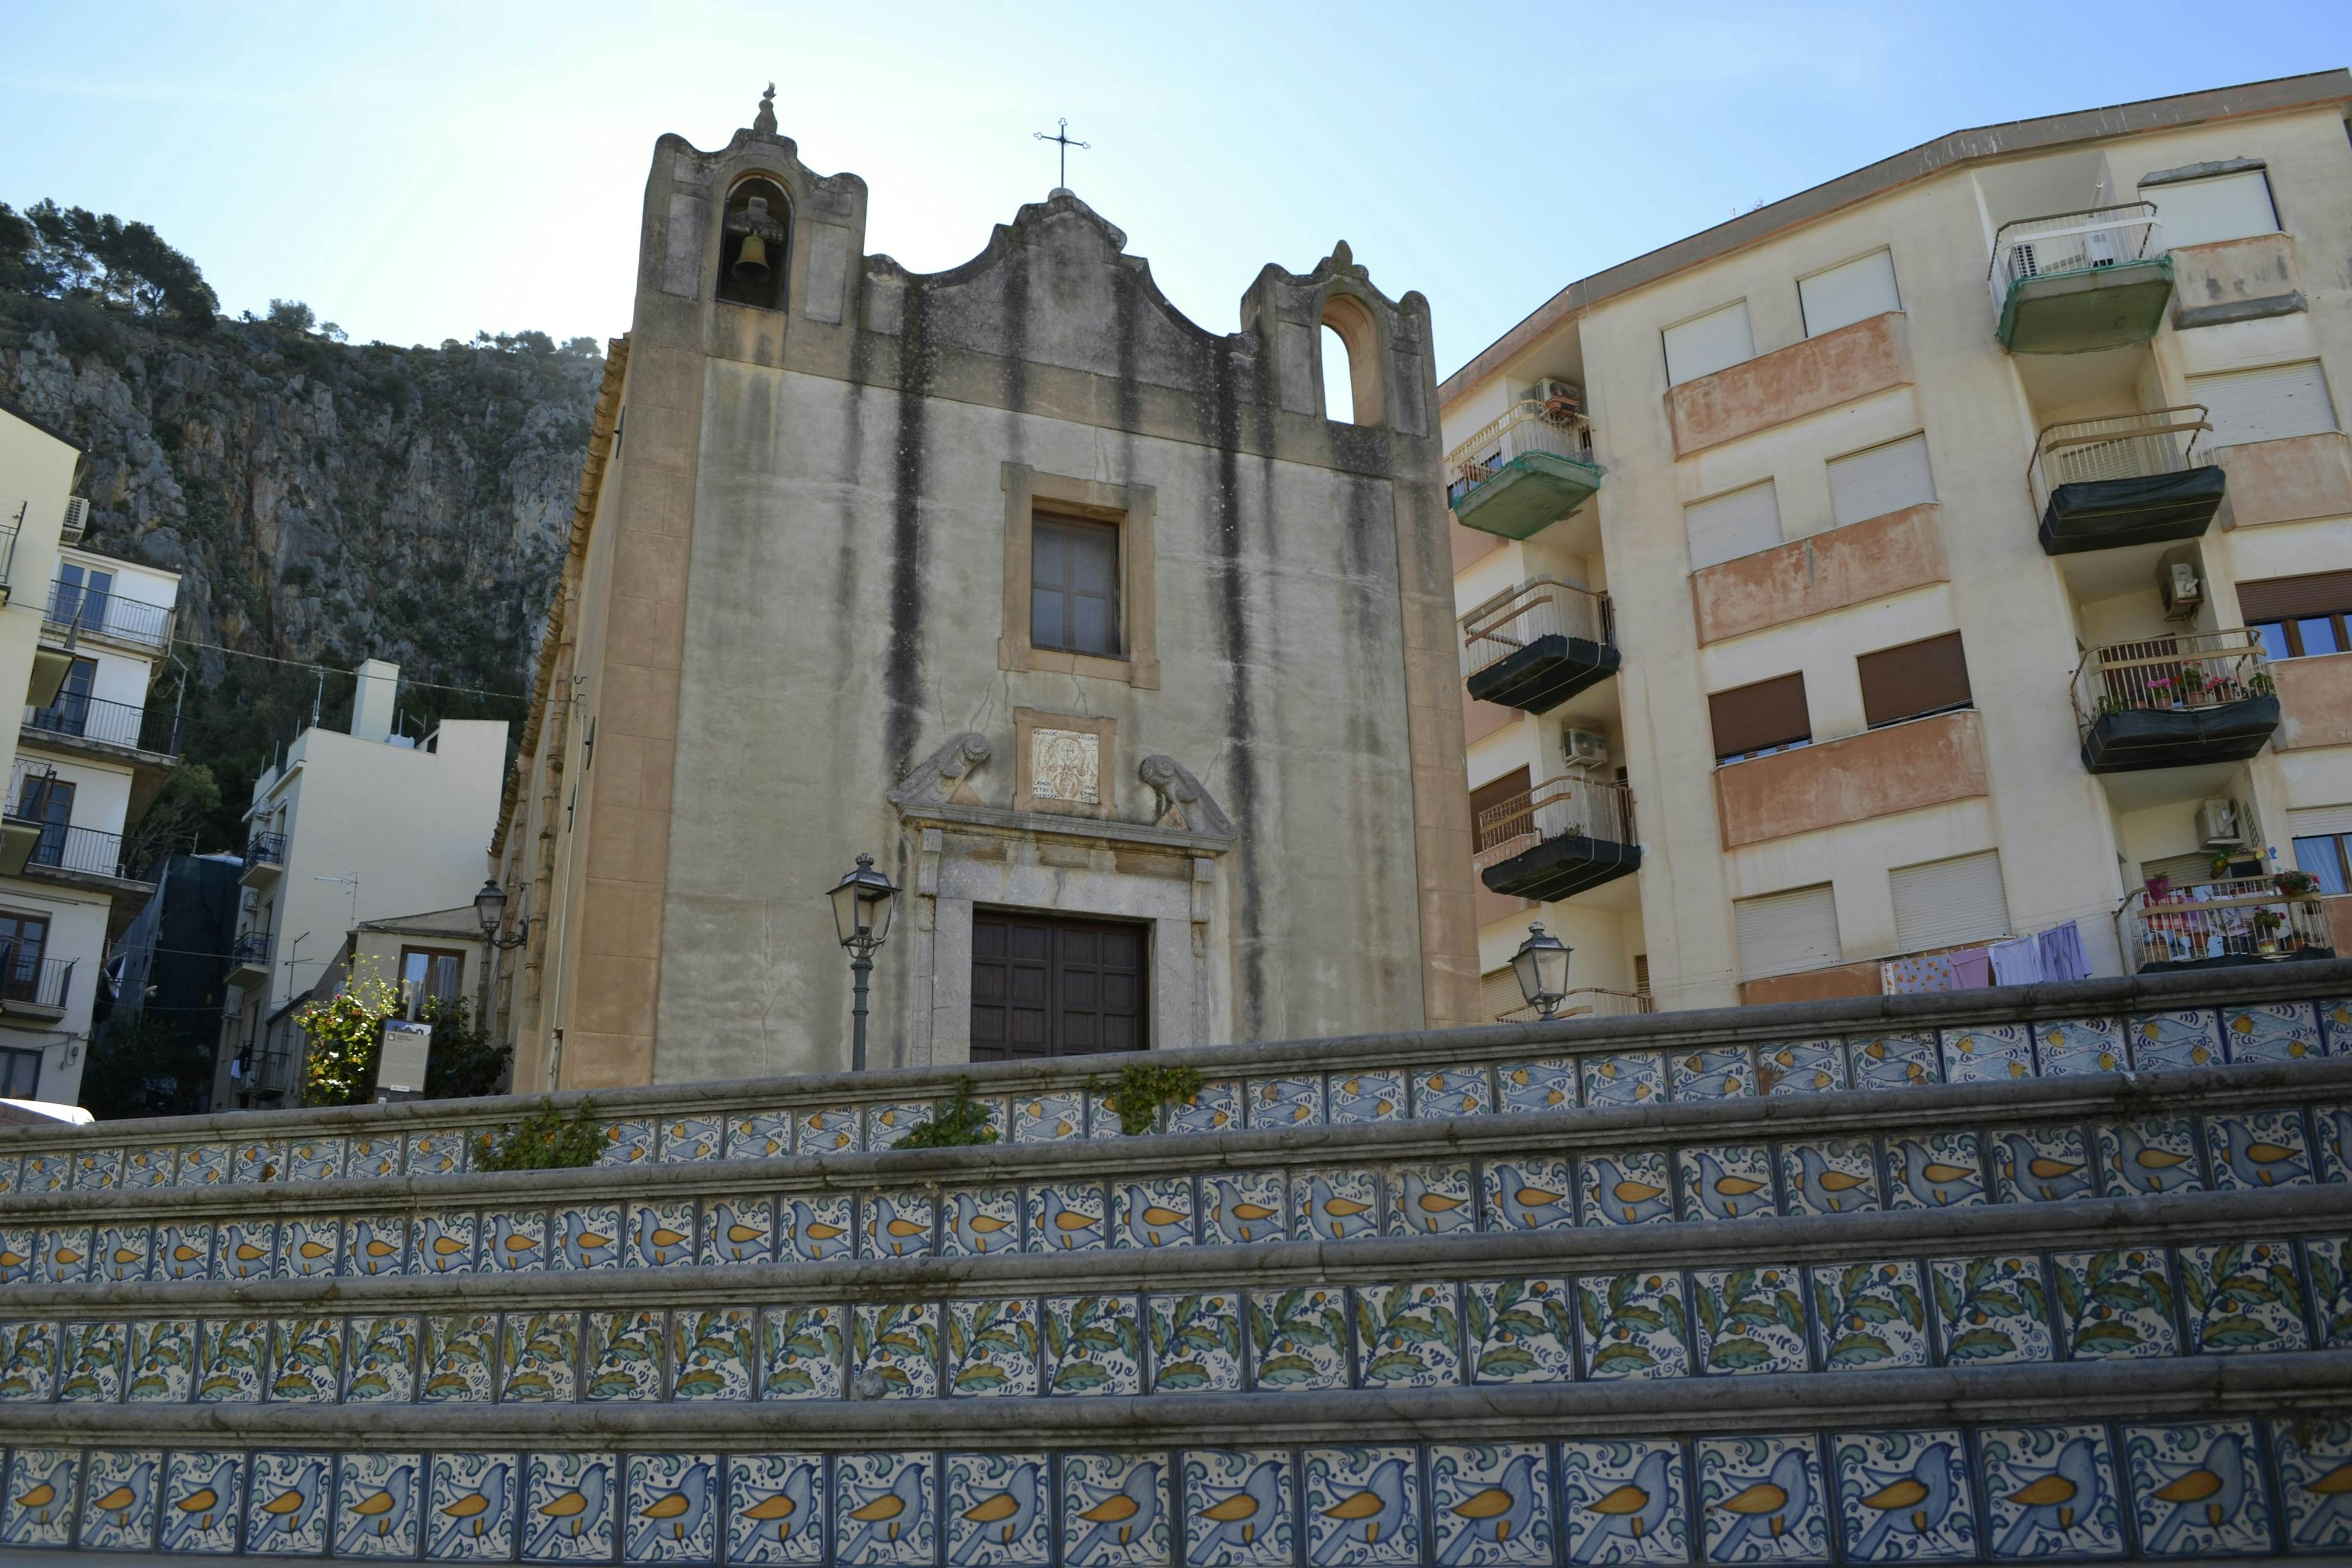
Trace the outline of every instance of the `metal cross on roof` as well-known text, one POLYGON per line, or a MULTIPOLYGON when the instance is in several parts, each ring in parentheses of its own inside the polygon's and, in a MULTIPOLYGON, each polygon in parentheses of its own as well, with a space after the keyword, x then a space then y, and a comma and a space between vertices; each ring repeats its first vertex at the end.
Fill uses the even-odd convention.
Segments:
POLYGON ((1074 146, 1083 150, 1090 150, 1090 143, 1066 137, 1067 121, 1066 117, 1057 120, 1057 133, 1034 132, 1035 139, 1059 144, 1060 176, 1056 188, 1066 188, 1066 156, 1068 149, 1074 146))

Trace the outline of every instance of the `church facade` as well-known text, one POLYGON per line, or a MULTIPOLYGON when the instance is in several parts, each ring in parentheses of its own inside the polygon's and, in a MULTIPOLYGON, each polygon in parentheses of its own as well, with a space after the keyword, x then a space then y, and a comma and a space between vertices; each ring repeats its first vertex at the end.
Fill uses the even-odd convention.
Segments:
POLYGON ((884 1067, 1459 1025, 1476 1016, 1477 964, 1440 430, 1426 301, 1381 294, 1343 246, 1304 276, 1267 266, 1243 298, 1239 332, 1206 332, 1168 303, 1120 232, 1065 189, 1023 209, 965 266, 923 276, 865 250, 866 185, 804 168, 767 108, 716 153, 663 137, 647 184, 633 327, 613 346, 581 486, 572 545, 493 851, 513 946, 492 979, 488 1008, 517 1049, 517 1089, 733 1078, 847 1067, 852 981, 825 893, 864 852, 903 889, 873 978, 871 1065, 884 1067), (1357 419, 1324 408, 1325 327, 1346 347, 1357 419))

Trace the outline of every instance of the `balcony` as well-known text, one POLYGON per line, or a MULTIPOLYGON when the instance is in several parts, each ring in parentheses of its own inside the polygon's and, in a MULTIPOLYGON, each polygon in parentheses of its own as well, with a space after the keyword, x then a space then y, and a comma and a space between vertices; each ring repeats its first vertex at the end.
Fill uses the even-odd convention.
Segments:
POLYGON ((41 822, 37 841, 26 861, 24 875, 65 882, 100 891, 143 894, 152 891, 152 880, 130 866, 124 858, 124 841, 120 835, 54 822, 41 822))
POLYGON ((1447 457, 1448 494, 1455 517, 1464 527, 1514 540, 1526 539, 1580 507, 1600 489, 1603 472, 1592 458, 1591 424, 1561 399, 1548 403, 1520 402, 1453 450, 1447 457))
POLYGON ((1633 834, 1633 801, 1625 784, 1559 776, 1482 811, 1475 825, 1474 863, 1485 886, 1493 892, 1553 902, 1594 889, 1638 869, 1642 854, 1633 834))
POLYGON ((45 631, 117 644, 150 656, 167 652, 173 640, 173 613, 171 608, 107 592, 94 592, 82 585, 53 581, 45 610, 45 631))
POLYGON ((1538 578, 1493 597, 1460 619, 1463 671, 1469 697, 1533 713, 1544 712, 1615 673, 1622 663, 1613 638, 1613 613, 1608 596, 1548 578, 1538 578))
POLYGON ((2199 437, 2210 431, 2203 405, 2178 405, 2129 416, 2053 424, 2042 431, 2031 466, 2030 487, 2041 519, 2039 538, 2045 553, 2054 555, 2201 537, 2222 504, 2227 475, 2199 446, 2199 437))
POLYGON ((2160 328, 2173 289, 2173 262, 2153 240, 2158 226, 2154 203, 2139 202, 2011 222, 1997 232, 1988 279, 1998 319, 1996 338, 2011 353, 2073 353, 2116 348, 2146 342, 2160 328))
POLYGON ((2242 761, 2259 753, 2280 725, 2281 709, 2258 634, 2242 629, 2179 633, 2095 648, 2085 655, 2074 677, 2074 690, 2084 766, 2092 773, 2103 774, 2242 761))
POLYGON ((247 986, 266 981, 268 972, 269 934, 266 931, 248 931, 236 936, 229 951, 229 964, 226 977, 228 984, 247 986))
MULTIPOLYGON (((1647 1015, 1655 1010, 1654 997, 1648 992, 1622 991, 1601 987, 1570 988, 1552 1016, 1556 1019, 1581 1016, 1614 1017, 1647 1015)), ((1494 1022, 1515 1023, 1540 1021, 1541 1016, 1534 1006, 1523 1005, 1497 1015, 1494 1022)))
POLYGON ((257 885, 276 879, 282 871, 287 847, 285 836, 277 832, 250 832, 242 857, 241 883, 247 886, 257 885))
POLYGON ((13 942, 0 942, 0 1016, 28 1017, 51 1022, 60 1019, 68 1010, 76 960, 37 957, 21 960, 16 956, 13 942))
POLYGON ((2283 876, 2230 879, 2171 889, 2163 898, 2152 898, 2147 889, 2136 889, 2117 915, 2126 966, 2135 973, 2234 966, 2335 957, 2323 899, 2308 878, 2291 872, 2283 876))

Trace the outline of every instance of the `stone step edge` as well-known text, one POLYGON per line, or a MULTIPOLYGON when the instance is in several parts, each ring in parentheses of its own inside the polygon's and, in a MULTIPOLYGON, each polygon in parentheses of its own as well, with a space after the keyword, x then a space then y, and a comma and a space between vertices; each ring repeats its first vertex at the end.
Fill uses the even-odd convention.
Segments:
POLYGON ((587 1310, 642 1305, 649 1295, 670 1306, 730 1307, 753 1300, 808 1305, 982 1293, 1060 1295, 1160 1293, 1173 1288, 1263 1288, 1284 1284, 1373 1285, 1442 1276, 1463 1279, 1735 1266, 1759 1258, 1776 1264, 1845 1263, 1978 1251, 2033 1252, 2294 1237, 2352 1224, 2352 1184, 2314 1184, 2301 1186, 1865 1213, 1420 1237, 932 1258, 424 1276, 165 1281, 37 1286, 13 1290, 0 1312, 7 1321, 58 1319, 127 1309, 143 1315, 214 1307, 282 1313, 310 1309, 538 1307, 587 1310))
POLYGON ((795 1404, 782 1421, 775 1405, 622 1403, 554 1405, 461 1404, 369 1406, 357 1419, 350 1406, 322 1405, 0 1405, 0 1442, 110 1446, 214 1444, 350 1446, 406 1442, 480 1447, 506 1445, 715 1446, 905 1447, 916 1416, 924 1447, 1004 1447, 1032 1443, 1130 1447, 1148 1442, 1227 1447, 1408 1440, 1492 1440, 1724 1432, 1771 1424, 1809 1430, 1830 1425, 1858 1429, 1931 1422, 2308 1414, 2338 1419, 2352 1400, 2352 1349, 2213 1358, 1799 1373, 1444 1389, 979 1399, 923 1405, 887 1399, 795 1404))
MULTIPOLYGON (((1737 1006, 1622 1016, 1188 1047, 1149 1053, 1154 1065, 1192 1066, 1210 1078, 1413 1065, 1437 1067, 1487 1060, 1501 1053, 1563 1052, 1576 1056, 1619 1049, 1687 1049, 1711 1046, 1777 1044, 1800 1038, 2146 1013, 2247 1002, 2319 1001, 2352 993, 2352 958, 2228 970, 2181 972, 1922 994, 1737 1006)), ((86 1126, 11 1125, 0 1128, 0 1142, 39 1152, 103 1147, 110 1142, 231 1142, 373 1131, 483 1130, 526 1116, 548 1100, 566 1111, 586 1098, 614 1116, 659 1116, 945 1099, 967 1077, 979 1093, 1013 1095, 1081 1089, 1090 1078, 1110 1078, 1132 1057, 1115 1054, 1031 1061, 979 1063, 542 1093, 361 1107, 226 1112, 107 1122, 105 1134, 86 1126)))
POLYGON ((1516 1149, 1540 1141, 1552 1152, 1603 1152, 1625 1145, 1800 1135, 1820 1137, 1996 1121, 2020 1124, 2148 1114, 2166 1109, 2209 1111, 2262 1105, 2284 1094, 2313 1100, 2352 1094, 2352 1058, 2128 1074, 2114 1073, 1886 1089, 1858 1089, 1600 1110, 1576 1109, 1194 1134, 1148 1134, 1128 1139, 579 1167, 568 1170, 221 1184, 215 1186, 89 1189, 0 1194, 0 1225, 54 1218, 217 1217, 351 1208, 453 1207, 471 1198, 510 1205, 633 1196, 908 1188, 1053 1177, 1071 1173, 1139 1175, 1336 1163, 1381 1163, 1516 1149))

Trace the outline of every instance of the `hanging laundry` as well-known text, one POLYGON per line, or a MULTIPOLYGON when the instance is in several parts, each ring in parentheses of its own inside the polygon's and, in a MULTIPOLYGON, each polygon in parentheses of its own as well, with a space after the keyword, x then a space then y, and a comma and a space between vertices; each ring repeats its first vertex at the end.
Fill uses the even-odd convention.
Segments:
POLYGON ((1990 957, 1987 949, 1974 949, 1949 954, 1953 987, 1958 988, 1973 988, 1989 986, 1992 983, 1990 957))
POLYGON ((2043 978, 2050 981, 2069 981, 2087 978, 2090 973, 2075 922, 2072 920, 2040 933, 2038 939, 2043 978))
POLYGON ((1946 991, 1953 988, 1952 968, 1948 955, 1937 954, 1881 962, 1882 990, 1885 994, 1909 994, 1946 991))
POLYGON ((2044 977, 2040 944, 2033 936, 2029 935, 1994 945, 1988 950, 1994 984, 2012 985, 2040 984, 2044 977))

